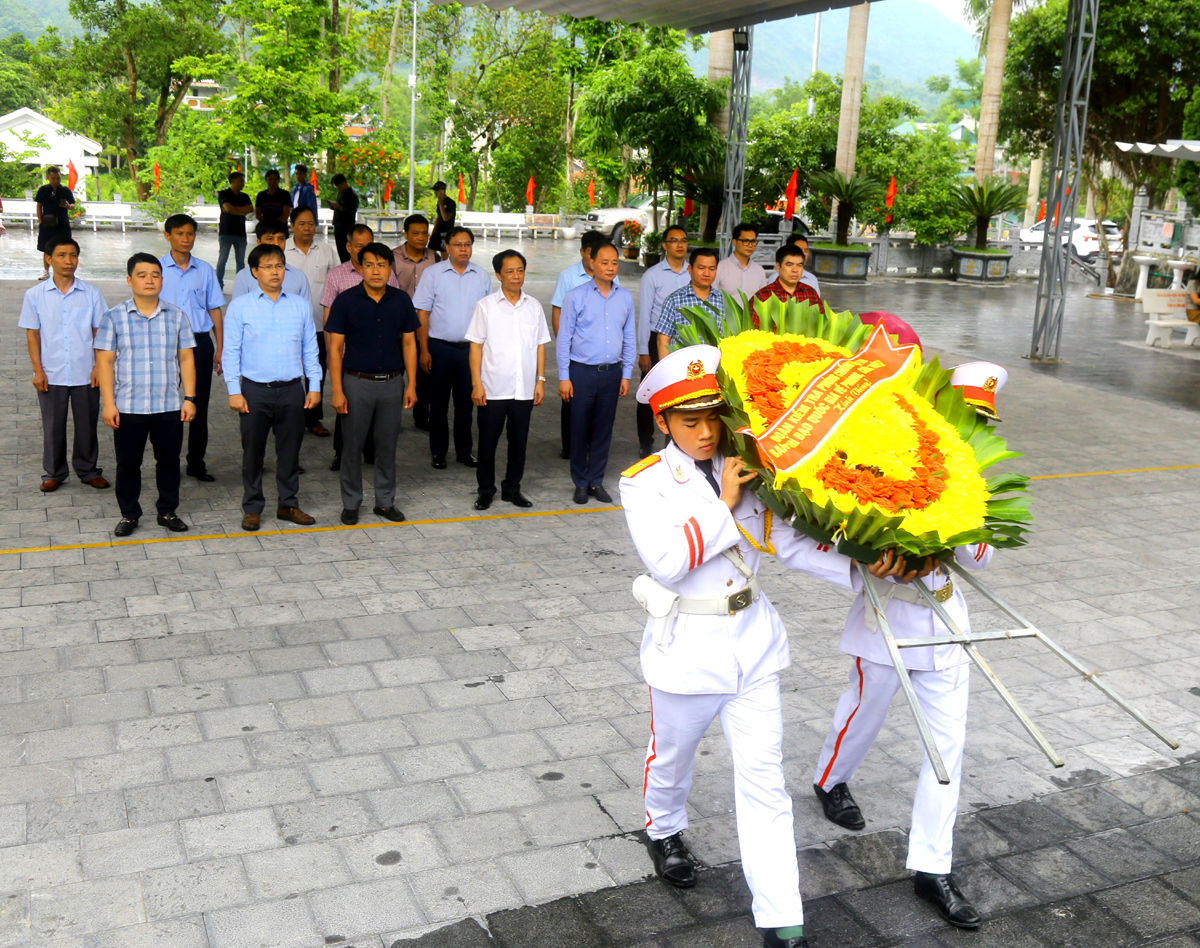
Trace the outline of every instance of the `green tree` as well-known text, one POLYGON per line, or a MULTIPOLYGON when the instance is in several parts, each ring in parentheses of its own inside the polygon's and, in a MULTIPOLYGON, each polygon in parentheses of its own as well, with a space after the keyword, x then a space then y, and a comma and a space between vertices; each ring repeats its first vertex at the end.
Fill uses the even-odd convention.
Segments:
POLYGON ((28 42, 23 34, 16 32, 0 40, 0 115, 23 107, 40 108, 42 95, 36 76, 29 62, 30 55, 28 42))
POLYGON ((138 179, 150 183, 150 188, 138 203, 154 220, 161 221, 172 214, 182 212, 199 197, 210 203, 214 202, 217 191, 226 186, 226 173, 229 167, 222 128, 210 115, 185 109, 170 125, 165 143, 147 148, 145 156, 135 162, 138 179), (155 163, 159 166, 161 186, 153 186, 155 163))
POLYGON ((972 60, 956 59, 955 83, 946 75, 930 77, 926 81, 926 86, 930 91, 944 96, 933 116, 934 121, 949 124, 959 122, 964 113, 970 113, 975 119, 979 119, 983 82, 983 72, 980 60, 977 58, 972 60))
MULTIPOLYGON (((1200 163, 1193 161, 1180 161, 1176 180, 1181 194, 1195 215, 1200 209, 1200 163)), ((1200 140, 1200 87, 1196 87, 1186 106, 1182 126, 1182 138, 1186 140, 1200 140)))

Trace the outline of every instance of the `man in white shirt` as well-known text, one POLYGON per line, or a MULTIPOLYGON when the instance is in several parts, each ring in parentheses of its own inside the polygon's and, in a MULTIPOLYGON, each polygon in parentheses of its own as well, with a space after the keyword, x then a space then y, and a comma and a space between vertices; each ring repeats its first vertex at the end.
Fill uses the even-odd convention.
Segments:
POLYGON ((752 224, 740 223, 734 226, 732 236, 732 244, 733 254, 718 264, 716 280, 713 287, 719 293, 723 291, 729 293, 732 298, 740 302, 742 293, 747 298, 751 297, 768 282, 764 268, 759 264, 751 261, 751 256, 758 246, 758 231, 752 224))
MULTIPOLYGON (((670 225, 663 233, 664 260, 642 273, 637 311, 637 344, 638 364, 642 380, 658 360, 657 334, 652 331, 659 319, 664 302, 675 291, 690 284, 691 278, 687 261, 688 251, 688 238, 686 229, 679 225, 670 225)), ((642 455, 647 456, 654 452, 654 440, 657 430, 650 406, 638 403, 636 415, 639 444, 642 455)))
POLYGON ((532 409, 544 401, 545 345, 551 341, 542 305, 523 291, 527 259, 511 248, 496 254, 492 263, 502 288, 477 302, 465 336, 470 344, 469 359, 472 381, 472 401, 478 407, 479 443, 477 474, 478 494, 474 509, 488 510, 495 495, 495 456, 501 432, 507 427, 508 453, 506 473, 501 486, 501 499, 526 509, 533 504, 520 490, 532 409))
MULTIPOLYGON (((302 205, 293 208, 290 217, 292 233, 285 246, 286 264, 305 274, 309 285, 314 325, 317 333, 320 366, 322 371, 322 392, 327 363, 326 339, 323 331, 325 310, 321 303, 327 276, 330 270, 339 265, 337 253, 329 243, 314 241, 317 224, 316 216, 310 207, 302 205)), ((323 424, 323 401, 305 412, 305 427, 317 437, 328 437, 330 433, 323 424)))

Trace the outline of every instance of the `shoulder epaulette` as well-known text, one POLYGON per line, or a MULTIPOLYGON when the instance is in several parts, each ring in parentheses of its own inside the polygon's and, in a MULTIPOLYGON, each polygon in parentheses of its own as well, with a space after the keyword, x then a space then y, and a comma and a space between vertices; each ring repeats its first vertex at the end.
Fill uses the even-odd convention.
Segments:
POLYGON ((661 460, 661 456, 657 454, 652 454, 640 460, 622 472, 622 477, 631 478, 657 463, 661 460))

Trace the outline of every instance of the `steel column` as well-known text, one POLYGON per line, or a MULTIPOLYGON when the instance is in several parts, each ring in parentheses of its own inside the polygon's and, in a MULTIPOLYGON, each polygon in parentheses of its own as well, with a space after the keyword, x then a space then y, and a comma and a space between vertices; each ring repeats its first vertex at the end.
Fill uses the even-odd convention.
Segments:
POLYGON ((754 27, 735 28, 733 38, 733 61, 729 102, 729 125, 724 172, 724 195, 720 225, 720 252, 722 259, 731 253, 732 227, 740 222, 742 213, 749 105, 751 86, 751 68, 754 27))
POLYGON ((1084 137, 1100 0, 1069 0, 1064 45, 1047 203, 1048 224, 1043 245, 1037 301, 1029 359, 1036 361, 1058 361, 1070 263, 1071 243, 1063 244, 1063 236, 1072 234, 1084 151, 1084 137))

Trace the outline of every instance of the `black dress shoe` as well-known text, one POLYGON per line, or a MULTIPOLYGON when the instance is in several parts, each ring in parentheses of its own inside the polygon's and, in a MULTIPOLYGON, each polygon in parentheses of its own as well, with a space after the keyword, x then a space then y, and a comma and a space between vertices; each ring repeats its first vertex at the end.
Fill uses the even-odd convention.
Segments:
POLYGON ((588 489, 588 493, 602 503, 607 504, 613 503, 611 495, 605 490, 603 486, 596 486, 588 489))
POLYGON ((129 536, 138 528, 139 522, 137 519, 125 518, 118 523, 114 529, 114 535, 117 537, 125 537, 129 536))
POLYGON ((573 498, 575 503, 582 505, 587 504, 588 500, 589 492, 586 488, 577 487, 574 492, 573 498))
POLYGON ((767 929, 765 931, 763 944, 765 948, 808 948, 808 944, 807 939, 803 936, 785 939, 779 937, 774 929, 767 929))
POLYGON ((696 882, 695 872, 689 852, 682 840, 681 833, 677 834, 661 840, 648 839, 648 849, 651 856, 655 872, 663 881, 677 888, 692 888, 696 882))
POLYGON ((494 496, 493 494, 481 494, 478 495, 476 500, 473 505, 475 510, 481 511, 489 509, 493 502, 494 496))
POLYGON ((404 514, 393 505, 386 508, 377 506, 373 507, 373 513, 378 516, 392 522, 401 522, 405 519, 404 514))
POLYGON ((359 521, 359 513, 358 509, 343 508, 340 518, 342 525, 356 525, 359 521))
POLYGON ((508 502, 520 508, 530 508, 534 504, 524 495, 520 491, 508 494, 502 493, 501 496, 502 501, 508 502))
POLYGON ((163 526, 173 532, 185 532, 189 530, 189 526, 173 512, 168 514, 158 514, 157 519, 158 525, 163 526))
POLYGON ((964 929, 978 929, 981 924, 981 917, 958 887, 952 874, 930 875, 918 872, 914 878, 914 890, 916 895, 929 901, 946 920, 953 926, 964 929))
POLYGON ((340 471, 341 465, 341 456, 336 454, 335 454, 329 468, 330 471, 340 471))
POLYGON ((570 454, 569 450, 560 451, 559 458, 565 460, 570 460, 570 454))
POLYGON ((202 482, 212 482, 216 480, 215 476, 209 473, 205 470, 201 470, 187 469, 186 475, 202 482))
POLYGON ((823 808, 826 818, 837 825, 854 830, 862 830, 866 825, 860 809, 854 800, 848 788, 847 784, 843 782, 826 791, 818 785, 814 784, 814 791, 823 808))
POLYGON ((445 458, 443 457, 434 456, 432 459, 432 467, 439 470, 446 469, 447 465, 445 458))
POLYGON ((475 457, 470 455, 463 457, 456 457, 456 462, 462 464, 470 468, 477 468, 477 461, 475 457))

